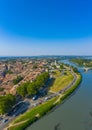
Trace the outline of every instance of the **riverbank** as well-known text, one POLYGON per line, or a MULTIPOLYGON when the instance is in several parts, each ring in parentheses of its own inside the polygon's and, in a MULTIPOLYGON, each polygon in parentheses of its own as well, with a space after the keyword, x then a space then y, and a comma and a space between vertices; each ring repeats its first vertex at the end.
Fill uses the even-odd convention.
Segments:
POLYGON ((23 130, 33 123, 34 122, 38 120, 40 118, 45 115, 54 107, 55 107, 55 104, 53 104, 57 101, 58 97, 56 97, 52 99, 34 108, 28 111, 22 115, 17 118, 9 125, 8 130, 23 130))
POLYGON ((69 89, 66 91, 60 101, 60 102, 67 98, 68 96, 72 94, 72 93, 80 84, 82 80, 82 76, 79 72, 77 75, 77 79, 75 84, 69 89))
POLYGON ((80 73, 77 74, 77 79, 74 85, 63 93, 64 94, 60 94, 60 96, 55 97, 52 99, 51 99, 48 101, 36 107, 31 110, 30 110, 22 115, 18 117, 9 125, 8 130, 23 130, 33 123, 34 122, 38 120, 40 118, 45 115, 49 112, 56 106, 63 102, 64 100, 65 99, 78 87, 82 80, 82 77, 80 73))
POLYGON ((74 78, 74 76, 71 71, 67 70, 63 72, 62 72, 57 76, 58 75, 54 74, 55 78, 54 82, 52 83, 49 91, 53 93, 60 92, 58 91, 62 90, 72 82, 74 78))

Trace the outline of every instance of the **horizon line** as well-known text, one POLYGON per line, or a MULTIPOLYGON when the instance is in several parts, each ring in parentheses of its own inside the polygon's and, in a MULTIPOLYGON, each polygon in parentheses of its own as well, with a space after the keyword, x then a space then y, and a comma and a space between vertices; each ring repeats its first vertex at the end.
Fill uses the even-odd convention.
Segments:
POLYGON ((21 55, 15 56, 17 55, 13 55, 9 56, 11 55, 7 55, 3 56, 5 55, 0 55, 0 57, 34 57, 47 56, 90 56, 91 58, 92 55, 67 55, 69 54, 65 55, 61 55, 53 54, 51 55, 21 55))

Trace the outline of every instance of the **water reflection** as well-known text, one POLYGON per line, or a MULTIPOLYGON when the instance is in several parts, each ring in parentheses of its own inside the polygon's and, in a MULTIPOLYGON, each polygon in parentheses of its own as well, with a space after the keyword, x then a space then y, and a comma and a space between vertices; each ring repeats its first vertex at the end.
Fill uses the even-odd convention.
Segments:
POLYGON ((55 130, 61 130, 61 128, 60 123, 56 125, 54 129, 55 130))

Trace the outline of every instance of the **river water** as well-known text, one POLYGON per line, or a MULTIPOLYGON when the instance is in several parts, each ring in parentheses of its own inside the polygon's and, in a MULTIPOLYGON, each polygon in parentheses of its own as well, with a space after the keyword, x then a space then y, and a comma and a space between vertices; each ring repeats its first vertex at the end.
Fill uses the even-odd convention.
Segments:
MULTIPOLYGON (((29 127, 28 126, 27 130, 92 130, 92 71, 84 72, 84 71, 80 69, 81 73, 83 77, 82 83, 80 85, 76 91, 62 104, 59 107, 49 114, 45 116, 39 120, 29 127)), ((63 62, 70 64, 69 62, 65 61, 63 62)), ((73 63, 72 65, 74 65, 73 63)))

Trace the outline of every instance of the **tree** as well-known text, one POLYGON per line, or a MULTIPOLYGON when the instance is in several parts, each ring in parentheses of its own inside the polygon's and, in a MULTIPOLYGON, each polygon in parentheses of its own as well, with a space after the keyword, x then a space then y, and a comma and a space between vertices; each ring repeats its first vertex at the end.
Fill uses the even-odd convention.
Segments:
POLYGON ((23 83, 22 85, 17 88, 17 93, 23 97, 25 97, 27 94, 27 88, 29 84, 29 82, 25 82, 27 83, 23 83))
POLYGON ((34 63, 33 68, 33 69, 37 69, 38 68, 36 63, 35 65, 34 63))
POLYGON ((6 71, 6 74, 12 74, 13 73, 10 69, 6 71))
POLYGON ((13 84, 15 85, 20 82, 23 78, 24 77, 19 76, 18 75, 16 79, 13 79, 13 84))
POLYGON ((78 73, 78 69, 75 67, 73 67, 73 71, 76 73, 78 73))
POLYGON ((49 73, 47 72, 45 72, 43 73, 36 78, 36 80, 31 83, 32 82, 27 82, 23 84, 17 88, 17 93, 23 97, 24 97, 28 94, 31 95, 35 95, 41 87, 45 87, 44 86, 47 81, 49 77, 49 73))
POLYGON ((3 91, 4 89, 4 87, 3 89, 0 85, 0 91, 3 91))
POLYGON ((15 96, 11 95, 13 94, 8 94, 6 97, 9 102, 9 103, 12 107, 14 105, 16 100, 15 96))
POLYGON ((61 65, 60 63, 60 69, 63 69, 64 68, 62 63, 61 65))
POLYGON ((47 81, 49 77, 49 73, 47 72, 45 72, 43 73, 37 77, 35 83, 36 81, 36 86, 39 88, 44 86, 47 81))
POLYGON ((12 107, 15 103, 16 99, 15 96, 14 96, 10 94, 9 94, 5 96, 0 96, 0 114, 4 114, 8 112, 12 107))
POLYGON ((37 92, 37 90, 35 82, 33 82, 29 84, 27 88, 27 91, 29 95, 35 95, 37 92))
POLYGON ((56 65, 51 66, 55 69, 57 68, 56 65))

